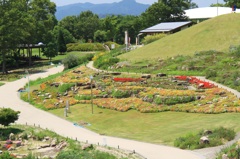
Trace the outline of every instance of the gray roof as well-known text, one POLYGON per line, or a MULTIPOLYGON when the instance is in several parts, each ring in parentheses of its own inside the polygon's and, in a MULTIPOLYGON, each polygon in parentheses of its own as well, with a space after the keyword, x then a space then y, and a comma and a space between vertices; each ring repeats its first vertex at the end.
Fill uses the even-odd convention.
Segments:
POLYGON ((151 27, 144 30, 140 31, 140 33, 147 33, 162 32, 168 32, 176 29, 181 27, 192 23, 191 21, 186 21, 188 22, 167 22, 161 23, 151 27))

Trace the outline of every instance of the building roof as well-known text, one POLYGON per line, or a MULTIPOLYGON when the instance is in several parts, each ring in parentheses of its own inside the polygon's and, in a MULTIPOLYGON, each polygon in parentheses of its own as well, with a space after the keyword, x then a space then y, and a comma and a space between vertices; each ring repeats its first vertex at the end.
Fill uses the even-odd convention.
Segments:
POLYGON ((176 29, 181 27, 192 23, 191 21, 186 21, 188 22, 167 22, 161 23, 151 27, 144 30, 140 31, 140 33, 148 33, 163 32, 169 32, 176 29))
MULTIPOLYGON (((219 15, 227 14, 232 13, 232 8, 226 7, 204 7, 202 8, 197 8, 186 10, 185 11, 186 14, 184 14, 190 18, 188 19, 207 19, 215 17, 219 15)), ((240 13, 240 9, 236 9, 236 13, 240 13)))

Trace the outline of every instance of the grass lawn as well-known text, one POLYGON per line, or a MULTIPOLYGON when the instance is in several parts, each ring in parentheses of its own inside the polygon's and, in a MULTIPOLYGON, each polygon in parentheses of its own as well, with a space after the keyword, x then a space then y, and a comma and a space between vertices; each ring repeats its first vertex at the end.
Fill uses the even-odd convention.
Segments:
POLYGON ((4 85, 4 83, 0 83, 0 86, 4 85))
MULTIPOLYGON (((87 122, 91 124, 91 126, 87 126, 87 128, 96 132, 100 134, 104 134, 109 136, 113 136, 148 142, 159 144, 164 144, 172 146, 174 141, 177 137, 184 136, 188 133, 192 132, 196 132, 203 129, 210 129, 222 126, 228 128, 232 128, 236 131, 240 131, 240 127, 239 122, 240 118, 240 114, 235 113, 215 114, 200 114, 188 113, 174 112, 152 113, 140 113, 134 110, 126 112, 120 112, 112 110, 97 108, 99 107, 94 106, 94 114, 91 114, 91 105, 76 105, 71 107, 71 113, 69 113, 67 119, 75 123, 78 123, 82 121, 87 122)), ((64 118, 64 109, 57 109, 53 110, 48 111, 60 117, 64 118)))
POLYGON ((154 62, 159 58, 164 59, 178 55, 193 55, 195 52, 211 50, 228 51, 231 45, 239 45, 240 41, 240 30, 238 29, 240 24, 240 14, 228 14, 226 15, 222 15, 205 21, 179 32, 168 36, 147 45, 141 48, 137 49, 125 54, 119 56, 122 60, 133 61, 131 62, 150 60, 154 62))

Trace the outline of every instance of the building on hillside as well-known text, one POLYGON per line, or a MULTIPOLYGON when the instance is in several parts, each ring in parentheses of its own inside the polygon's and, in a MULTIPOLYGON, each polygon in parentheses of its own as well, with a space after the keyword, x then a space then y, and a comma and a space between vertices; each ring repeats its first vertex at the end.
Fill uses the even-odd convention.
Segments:
POLYGON ((207 19, 213 18, 220 15, 233 13, 240 13, 240 9, 236 9, 236 11, 234 12, 232 8, 226 7, 204 7, 202 8, 197 8, 186 10, 185 9, 185 14, 190 20, 195 21, 198 23, 199 22, 203 21, 207 19))
POLYGON ((140 36, 143 34, 145 34, 149 35, 161 33, 170 34, 175 33, 179 31, 183 30, 191 26, 192 24, 192 22, 191 21, 188 21, 184 22, 166 22, 160 23, 151 27, 148 28, 140 31, 136 40, 137 42, 136 41, 137 45, 140 40, 140 36))
POLYGON ((148 28, 141 31, 140 32, 140 33, 147 34, 165 33, 169 34, 177 32, 185 29, 189 27, 190 25, 191 27, 192 22, 190 21, 186 21, 188 22, 168 22, 160 23, 154 26, 148 28))

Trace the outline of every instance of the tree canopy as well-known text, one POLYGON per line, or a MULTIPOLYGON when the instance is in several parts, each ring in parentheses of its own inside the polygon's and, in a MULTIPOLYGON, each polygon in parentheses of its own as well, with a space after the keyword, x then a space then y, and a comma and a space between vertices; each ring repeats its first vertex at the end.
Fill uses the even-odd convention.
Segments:
POLYGON ((19 114, 20 112, 19 111, 15 111, 9 108, 2 108, 4 109, 0 109, 0 124, 4 126, 9 126, 11 122, 12 123, 14 123, 17 119, 18 121, 19 114))
MULTIPOLYGON (((36 44, 40 42, 45 43, 47 36, 48 31, 52 30, 57 23, 57 21, 55 17, 56 7, 55 3, 51 2, 48 0, 0 0, 0 49, 2 68, 2 72, 7 74, 6 62, 7 56, 11 56, 12 52, 16 52, 20 44, 24 44, 29 46, 31 44, 36 44)), ((29 64, 31 64, 31 52, 28 48, 29 60, 29 64)))

